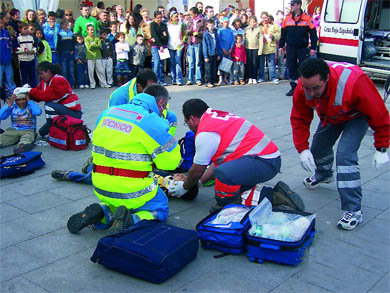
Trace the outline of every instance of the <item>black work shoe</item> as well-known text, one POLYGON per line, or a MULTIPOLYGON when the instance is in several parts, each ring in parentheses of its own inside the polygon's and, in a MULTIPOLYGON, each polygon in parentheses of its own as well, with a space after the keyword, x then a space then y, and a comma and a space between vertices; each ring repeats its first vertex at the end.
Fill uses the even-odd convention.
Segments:
POLYGON ((291 89, 286 93, 286 96, 293 96, 293 94, 297 85, 295 82, 290 82, 291 89))
POLYGON ((70 180, 68 176, 69 174, 70 173, 75 171, 58 170, 53 170, 51 173, 51 177, 54 179, 59 180, 68 181, 70 180))
POLYGON ((93 157, 91 157, 93 156, 89 157, 87 161, 82 165, 82 170, 81 168, 82 173, 86 174, 88 173, 88 169, 90 165, 91 165, 93 161, 93 157))
POLYGON ((305 210, 305 206, 303 201, 302 199, 297 193, 293 192, 287 184, 281 181, 279 181, 274 187, 272 193, 272 204, 273 206, 284 205, 293 208, 294 210, 303 211, 305 210))
POLYGON ((74 234, 78 232, 84 228, 89 225, 92 225, 97 223, 102 219, 104 218, 104 213, 102 208, 98 203, 94 203, 85 208, 85 210, 70 217, 67 223, 67 227, 69 231, 69 232, 74 234))
POLYGON ((14 154, 19 154, 25 152, 31 151, 34 147, 34 144, 21 144, 19 147, 14 149, 14 154))
POLYGON ((131 226, 134 225, 134 221, 132 217, 132 215, 125 206, 121 206, 116 209, 114 214, 113 217, 113 222, 107 234, 110 235, 118 233, 131 226))

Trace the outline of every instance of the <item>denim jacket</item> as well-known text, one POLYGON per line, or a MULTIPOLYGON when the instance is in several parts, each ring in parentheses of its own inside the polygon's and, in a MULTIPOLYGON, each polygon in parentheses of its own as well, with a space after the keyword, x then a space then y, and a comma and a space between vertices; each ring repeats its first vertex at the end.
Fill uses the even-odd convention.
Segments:
POLYGON ((214 42, 213 38, 208 30, 206 30, 203 36, 203 46, 202 46, 204 58, 208 58, 208 56, 221 55, 222 55, 222 53, 219 36, 217 32, 214 28, 215 44, 214 46, 214 42))

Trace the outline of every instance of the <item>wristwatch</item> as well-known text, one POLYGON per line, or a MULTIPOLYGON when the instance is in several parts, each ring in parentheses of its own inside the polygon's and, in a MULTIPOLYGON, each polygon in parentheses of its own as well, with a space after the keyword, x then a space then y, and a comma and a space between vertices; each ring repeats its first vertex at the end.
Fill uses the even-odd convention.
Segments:
POLYGON ((387 148, 376 148, 376 150, 382 153, 386 153, 387 152, 387 148))

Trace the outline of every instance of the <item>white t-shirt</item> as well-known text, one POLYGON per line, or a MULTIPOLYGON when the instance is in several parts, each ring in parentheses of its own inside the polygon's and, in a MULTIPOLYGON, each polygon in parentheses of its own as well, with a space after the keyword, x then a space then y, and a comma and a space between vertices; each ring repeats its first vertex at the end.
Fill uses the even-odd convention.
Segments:
POLYGON ((220 142, 221 139, 219 134, 215 132, 201 132, 196 136, 195 143, 195 148, 196 150, 193 162, 196 164, 201 165, 209 165, 213 156, 214 156, 219 146, 220 142))

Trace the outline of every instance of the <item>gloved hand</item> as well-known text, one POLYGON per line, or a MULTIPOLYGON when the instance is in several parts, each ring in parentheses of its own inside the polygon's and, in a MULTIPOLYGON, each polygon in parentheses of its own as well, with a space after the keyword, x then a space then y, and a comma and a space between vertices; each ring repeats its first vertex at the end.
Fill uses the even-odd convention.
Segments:
POLYGON ((172 184, 173 185, 168 186, 168 194, 173 197, 178 197, 178 198, 184 195, 184 194, 188 191, 183 188, 184 181, 177 181, 172 184))
POLYGON ((26 83, 27 84, 24 84, 22 88, 31 88, 31 86, 30 85, 26 83))
POLYGON ((300 153, 300 160, 302 168, 307 171, 312 172, 315 167, 315 164, 313 156, 310 150, 306 149, 300 153))
POLYGON ((385 164, 389 162, 389 157, 386 151, 385 153, 377 151, 376 151, 373 157, 372 164, 373 167, 377 169, 379 169, 385 165, 385 164))
POLYGON ((14 92, 15 95, 24 94, 28 94, 31 90, 31 88, 19 87, 15 89, 14 92))

